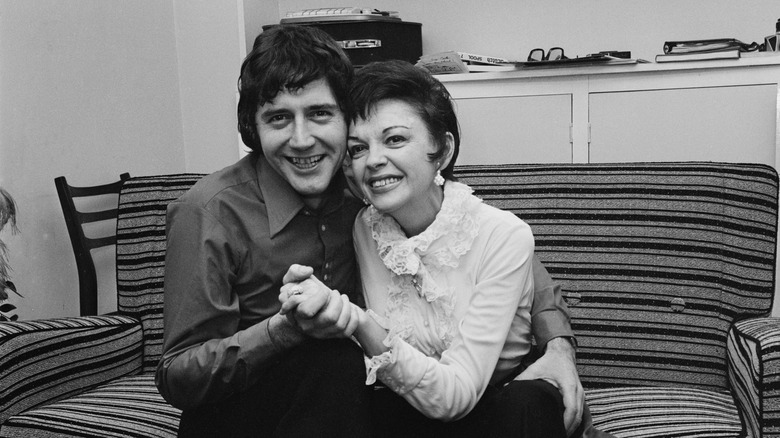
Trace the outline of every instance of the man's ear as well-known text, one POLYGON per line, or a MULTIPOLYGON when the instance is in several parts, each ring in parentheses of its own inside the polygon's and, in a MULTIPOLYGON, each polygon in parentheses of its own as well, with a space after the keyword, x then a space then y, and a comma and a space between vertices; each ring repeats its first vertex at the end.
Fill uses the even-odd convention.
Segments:
POLYGON ((441 165, 439 168, 439 170, 446 168, 449 164, 452 159, 454 152, 454 137, 452 133, 448 131, 445 136, 445 142, 446 152, 441 160, 441 165))

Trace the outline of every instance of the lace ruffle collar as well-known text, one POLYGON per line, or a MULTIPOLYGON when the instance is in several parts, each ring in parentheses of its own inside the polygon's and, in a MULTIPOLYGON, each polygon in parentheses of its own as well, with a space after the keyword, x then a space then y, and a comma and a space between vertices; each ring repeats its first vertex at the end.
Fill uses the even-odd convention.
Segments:
POLYGON ((448 181, 445 185, 442 206, 433 223, 423 232, 410 238, 406 237, 400 226, 391 216, 381 213, 371 205, 367 210, 365 219, 371 229, 373 239, 377 242, 379 255, 386 267, 397 275, 418 275, 422 264, 429 269, 454 268, 458 266, 458 259, 470 249, 472 243, 478 232, 478 223, 476 219, 477 206, 482 202, 472 194, 472 189, 464 184, 448 181), (434 242, 442 241, 443 245, 436 245, 436 249, 429 251, 434 242))
POLYGON ((379 255, 385 266, 392 272, 385 315, 389 331, 384 343, 389 347, 400 337, 419 350, 431 356, 441 354, 450 344, 455 335, 455 323, 453 316, 455 305, 454 290, 448 286, 443 288, 436 284, 433 274, 458 267, 460 257, 469 251, 479 230, 478 210, 481 200, 472 195, 472 188, 456 182, 446 182, 444 189, 444 198, 441 209, 431 225, 419 235, 407 238, 400 226, 392 217, 379 212, 372 206, 367 209, 364 216, 372 232, 372 237, 377 243, 379 255), (429 333, 417 332, 414 321, 421 310, 412 305, 409 294, 415 293, 430 304, 435 315, 436 327, 429 333))

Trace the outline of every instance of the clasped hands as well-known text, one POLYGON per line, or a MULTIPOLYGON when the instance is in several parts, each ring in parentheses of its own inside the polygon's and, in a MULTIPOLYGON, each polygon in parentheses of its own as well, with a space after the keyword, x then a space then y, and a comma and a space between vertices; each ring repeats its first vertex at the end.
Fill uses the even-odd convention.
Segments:
MULTIPOLYGON (((280 290, 279 300, 282 304, 279 313, 285 316, 304 333, 318 339, 351 337, 358 327, 366 316, 365 312, 356 305, 350 302, 347 296, 327 287, 314 276, 312 267, 292 265, 283 278, 284 284, 280 290)), ((566 409, 564 415, 564 420, 568 435, 572 433, 578 426, 582 418, 584 406, 584 393, 576 369, 574 348, 564 338, 555 338, 549 342, 544 355, 516 378, 520 380, 529 379, 542 379, 551 383, 561 391, 566 409)))
POLYGON ((306 266, 293 264, 283 278, 283 285, 280 290, 279 299, 281 306, 279 313, 286 316, 290 322, 307 335, 319 339, 351 337, 359 325, 363 310, 351 302, 347 296, 329 288, 313 275, 313 268, 306 266))

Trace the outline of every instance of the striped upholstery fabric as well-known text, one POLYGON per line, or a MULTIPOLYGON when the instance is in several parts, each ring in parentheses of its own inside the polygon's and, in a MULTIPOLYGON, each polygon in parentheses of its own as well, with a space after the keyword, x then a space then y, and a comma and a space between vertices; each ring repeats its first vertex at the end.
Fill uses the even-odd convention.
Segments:
MULTIPOLYGON (((763 431, 764 436, 780 436, 776 423, 780 415, 778 341, 780 326, 773 318, 747 319, 769 312, 773 294, 777 215, 777 174, 768 166, 712 163, 638 163, 630 164, 460 166, 455 173, 488 203, 514 212, 533 226, 538 253, 554 278, 562 282, 579 343, 578 365, 596 426, 621 438, 699 437, 744 436, 743 420, 752 424, 747 431, 763 431), (735 380, 736 404, 730 392, 729 379, 735 380)), ((44 384, 24 385, 9 390, 0 385, 0 415, 15 415, 0 425, 0 437, 82 436, 87 437, 175 437, 180 413, 161 398, 154 385, 153 373, 161 352, 163 282, 165 247, 165 213, 167 204, 190 188, 202 175, 184 174, 131 178, 122 189, 118 225, 117 274, 120 318, 137 329, 141 320, 144 344, 132 370, 93 383, 105 383, 80 394, 57 389, 54 398, 35 394, 44 384), (38 406, 46 399, 61 399, 47 406, 38 406)), ((6 345, 21 323, 0 325, 0 381, 4 386, 18 345, 6 345)), ((25 358, 35 363, 39 352, 25 358)), ((68 345, 82 347, 81 340, 68 345)))
POLYGON ((165 228, 167 204, 180 196, 204 175, 197 174, 168 175, 132 178, 124 183, 119 200, 119 216, 117 226, 117 272, 118 308, 121 313, 135 317, 142 322, 144 333, 144 372, 154 372, 162 352, 163 329, 163 289, 165 246, 165 228))
MULTIPOLYGON (((595 425, 619 437, 691 437, 742 436, 742 427, 730 389, 727 350, 728 331, 736 321, 769 313, 774 292, 778 181, 776 171, 764 165, 709 163, 618 163, 594 164, 461 166, 455 174, 489 204, 512 211, 531 225, 536 239, 536 251, 554 278, 562 283, 578 342, 578 367, 593 413, 595 425)), ((740 408, 748 412, 772 409, 775 393, 755 406, 747 399, 740 408)), ((748 352, 746 357, 730 359, 746 367, 756 353, 748 352)), ((763 379, 777 378, 766 365, 762 366, 763 379)))
POLYGON ((178 428, 180 411, 166 403, 157 391, 151 373, 137 376, 123 377, 89 391, 25 413, 15 417, 0 428, 0 437, 50 438, 60 437, 123 438, 154 437, 163 438, 176 438, 178 428))
MULTIPOLYGON (((44 387, 38 383, 22 384, 21 389, 8 389, 14 397, 6 400, 4 387, 1 391, 0 407, 6 417, 14 415, 0 426, 0 437, 60 437, 65 436, 96 437, 176 437, 180 411, 167 404, 156 389, 153 374, 161 353, 162 341, 163 283, 165 248, 165 217, 167 204, 188 190, 203 175, 181 174, 131 178, 123 186, 119 201, 119 216, 117 224, 117 269, 118 311, 122 316, 110 317, 129 324, 135 332, 132 369, 108 375, 112 368, 101 362, 106 371, 94 378, 85 378, 75 372, 64 380, 69 384, 57 393, 36 393, 44 387), (26 410, 43 402, 58 401, 45 406, 26 410), (91 390, 93 384, 104 384, 91 390), (15 409, 6 411, 7 406, 15 409)), ((62 349, 75 347, 85 350, 86 340, 70 339, 74 334, 61 337, 62 349)), ((42 352, 29 353, 34 361, 49 364, 46 360, 57 355, 56 349, 49 355, 42 352)), ((103 316, 62 320, 63 325, 78 325, 81 319, 100 320, 103 316)), ((26 323, 0 324, 0 331, 16 331, 15 327, 26 323)), ((33 363, 29 373, 43 383, 50 379, 45 375, 36 375, 33 363)), ((0 361, 14 360, 16 355, 0 353, 0 361)), ((6 368, 0 363, 0 377, 4 385, 6 368)), ((113 367, 121 369, 121 360, 107 362, 113 367)), ((72 360, 72 370, 79 370, 78 360, 72 360)), ((95 350, 93 356, 109 355, 95 350)), ((49 351, 49 344, 40 344, 49 351)), ((17 347, 8 343, 9 350, 17 347)))
POLYGON ((729 334, 728 352, 729 360, 729 372, 737 402, 741 410, 745 412, 746 426, 751 436, 780 436, 780 318, 770 318, 756 318, 738 322, 729 334))
POLYGON ((777 173, 766 165, 698 163, 623 163, 613 164, 527 165, 461 167, 456 174, 487 202, 513 212, 530 224, 535 235, 537 253, 553 277, 563 283, 578 342, 578 366, 583 385, 590 388, 651 385, 676 386, 727 391, 726 333, 735 320, 769 312, 773 298, 777 223, 777 173))
POLYGON ((717 437, 732 438, 740 436, 742 429, 738 413, 730 393, 716 392, 688 388, 650 387, 625 387, 590 390, 586 392, 586 399, 592 414, 594 426, 600 430, 609 432, 620 438, 691 437, 713 438, 717 437))
POLYGON ((120 377, 138 373, 141 367, 142 345, 142 330, 137 320, 124 316, 91 316, 74 318, 9 322, 0 324, 0 411, 0 425, 15 414, 55 400, 69 396, 120 377))

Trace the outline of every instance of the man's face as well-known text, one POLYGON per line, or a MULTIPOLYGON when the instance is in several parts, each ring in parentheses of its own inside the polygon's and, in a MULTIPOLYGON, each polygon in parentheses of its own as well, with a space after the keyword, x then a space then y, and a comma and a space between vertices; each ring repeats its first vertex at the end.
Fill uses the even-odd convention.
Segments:
POLYGON ((346 150, 347 127, 344 116, 327 82, 323 79, 319 79, 294 92, 284 90, 279 92, 272 102, 268 102, 258 108, 255 119, 263 153, 269 163, 302 197, 306 205, 311 208, 318 208, 323 200, 323 195, 333 177, 342 164, 346 150))

